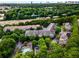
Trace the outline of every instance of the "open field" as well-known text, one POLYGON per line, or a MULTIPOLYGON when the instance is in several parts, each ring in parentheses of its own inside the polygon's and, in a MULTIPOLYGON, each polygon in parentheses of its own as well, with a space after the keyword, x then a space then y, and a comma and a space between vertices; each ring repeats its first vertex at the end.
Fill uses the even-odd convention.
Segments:
POLYGON ((38 19, 29 19, 21 20, 17 20, 5 21, 0 21, 0 25, 4 25, 2 26, 9 24, 7 25, 17 24, 21 22, 23 23, 28 22, 30 22, 34 20, 46 20, 48 18, 40 18, 38 19))

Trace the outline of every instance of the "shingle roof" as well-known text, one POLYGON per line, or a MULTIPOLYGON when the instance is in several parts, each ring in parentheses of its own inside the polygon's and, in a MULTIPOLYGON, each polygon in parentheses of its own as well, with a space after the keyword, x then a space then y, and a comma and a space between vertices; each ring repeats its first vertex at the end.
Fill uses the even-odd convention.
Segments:
POLYGON ((42 36, 52 36, 50 35, 54 36, 54 33, 48 30, 28 30, 27 32, 26 30, 25 36, 36 36, 37 35, 41 37, 42 36))
POLYGON ((55 25, 56 24, 53 23, 49 24, 49 25, 46 29, 40 30, 28 30, 25 32, 25 36, 36 36, 37 35, 41 37, 42 36, 47 36, 54 37, 55 31, 55 25), (52 32, 52 30, 53 30, 53 31, 52 32))

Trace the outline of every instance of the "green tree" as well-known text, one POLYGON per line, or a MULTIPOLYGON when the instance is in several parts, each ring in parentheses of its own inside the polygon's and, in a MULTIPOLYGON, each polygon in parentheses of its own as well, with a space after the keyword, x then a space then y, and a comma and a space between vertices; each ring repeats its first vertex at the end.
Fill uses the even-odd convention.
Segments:
POLYGON ((50 48, 51 39, 49 38, 45 38, 45 42, 46 42, 47 49, 51 49, 50 48))
POLYGON ((58 27, 57 25, 56 30, 57 35, 59 32, 61 32, 61 27, 58 27))
POLYGON ((21 53, 17 53, 14 57, 19 58, 32 58, 33 56, 33 52, 26 52, 25 54, 21 53))
POLYGON ((32 41, 33 50, 35 49, 33 48, 37 45, 37 41, 35 40, 32 41))
POLYGON ((72 21, 73 19, 72 24, 73 25, 72 34, 70 38, 69 37, 66 47, 67 45, 67 48, 75 47, 79 47, 79 35, 78 26, 77 19, 74 15, 73 17, 72 21))
POLYGON ((0 52, 0 57, 4 57, 5 58, 10 57, 13 53, 15 46, 16 43, 14 39, 10 38, 5 39, 7 38, 3 39, 0 43, 1 43, 0 46, 0 50, 1 54, 0 52))
POLYGON ((51 50, 49 51, 47 56, 50 58, 59 58, 63 57, 65 49, 55 42, 53 40, 50 44, 50 46, 51 50))
POLYGON ((71 48, 67 50, 68 51, 64 53, 66 58, 79 58, 79 52, 78 54, 79 50, 79 49, 75 47, 71 47, 71 48))
POLYGON ((46 58, 47 56, 47 47, 44 39, 42 37, 41 40, 40 38, 38 42, 39 46, 39 51, 36 56, 42 58, 46 58))
POLYGON ((16 33, 12 33, 14 34, 11 34, 11 38, 13 38, 17 43, 19 41, 19 37, 16 33))
POLYGON ((20 34, 19 39, 21 42, 27 41, 27 37, 26 39, 25 34, 20 34))
POLYGON ((4 35, 4 31, 2 30, 0 30, 0 38, 4 35))

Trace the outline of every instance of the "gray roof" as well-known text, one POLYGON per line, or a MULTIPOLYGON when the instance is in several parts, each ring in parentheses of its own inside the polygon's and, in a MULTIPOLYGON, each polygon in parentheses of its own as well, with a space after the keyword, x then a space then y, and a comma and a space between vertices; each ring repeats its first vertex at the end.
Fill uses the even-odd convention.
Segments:
POLYGON ((55 23, 53 23, 49 24, 49 25, 46 29, 40 30, 26 30, 25 35, 26 36, 39 36, 39 37, 43 36, 47 36, 54 37, 55 31, 55 23))
POLYGON ((4 28, 4 32, 5 31, 8 29, 12 31, 16 29, 26 30, 25 34, 25 36, 39 36, 39 37, 43 36, 47 36, 54 37, 56 24, 54 23, 50 23, 48 27, 46 29, 40 30, 27 30, 26 29, 39 27, 41 25, 34 25, 22 26, 8 26, 4 28))
POLYGON ((37 36, 38 34, 39 37, 44 36, 52 36, 53 38, 54 34, 54 33, 50 31, 46 30, 28 30, 27 32, 26 30, 25 36, 37 36))
POLYGON ((61 33, 60 31, 60 35, 59 44, 61 44, 62 45, 67 43, 68 36, 66 35, 67 33, 62 31, 61 33))

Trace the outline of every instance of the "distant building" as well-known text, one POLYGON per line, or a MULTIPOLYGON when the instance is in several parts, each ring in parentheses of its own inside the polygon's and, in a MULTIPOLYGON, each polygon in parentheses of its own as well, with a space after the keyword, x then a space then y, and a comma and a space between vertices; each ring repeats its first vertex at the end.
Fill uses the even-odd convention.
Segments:
POLYGON ((79 4, 79 1, 67 1, 64 3, 69 4, 79 4))
POLYGON ((7 10, 11 8, 12 7, 6 6, 0 6, 0 10, 7 10))
POLYGON ((54 19, 60 17, 58 16, 53 16, 54 19))
POLYGON ((33 17, 37 17, 40 16, 33 13, 31 16, 33 17))
POLYGON ((62 16, 66 16, 68 14, 62 14, 62 16))
POLYGON ((7 12, 12 8, 8 6, 0 6, 0 11, 2 11, 3 13, 3 11, 7 12))
POLYGON ((70 31, 72 27, 70 23, 63 23, 64 26, 67 31, 70 31))
POLYGON ((0 20, 4 20, 5 16, 4 14, 0 14, 0 20))

